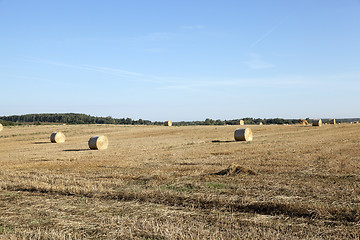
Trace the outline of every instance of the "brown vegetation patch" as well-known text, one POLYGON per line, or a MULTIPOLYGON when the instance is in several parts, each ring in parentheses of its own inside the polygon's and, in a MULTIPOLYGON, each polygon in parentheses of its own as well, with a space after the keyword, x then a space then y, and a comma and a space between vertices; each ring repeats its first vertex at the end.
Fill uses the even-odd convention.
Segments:
POLYGON ((213 153, 210 154, 216 156, 223 155, 230 155, 234 153, 231 152, 215 152, 213 153))
POLYGON ((220 171, 216 173, 213 174, 216 175, 223 175, 234 176, 239 174, 243 174, 256 175, 256 172, 250 169, 237 165, 230 165, 229 167, 220 171))

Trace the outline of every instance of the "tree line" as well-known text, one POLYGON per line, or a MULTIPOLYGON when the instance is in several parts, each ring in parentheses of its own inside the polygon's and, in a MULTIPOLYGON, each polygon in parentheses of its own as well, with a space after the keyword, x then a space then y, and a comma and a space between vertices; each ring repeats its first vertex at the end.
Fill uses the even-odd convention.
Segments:
POLYGON ((148 120, 143 120, 141 119, 137 120, 133 120, 130 118, 118 118, 120 119, 109 117, 111 116, 105 117, 97 117, 84 114, 72 113, 57 113, 53 114, 32 114, 20 115, 4 116, 0 117, 0 121, 3 125, 7 125, 30 124, 58 123, 59 124, 112 124, 135 125, 149 125, 157 123, 159 125, 164 123, 152 122, 148 120))
MULTIPOLYGON (((33 124, 37 125, 44 124, 110 124, 133 125, 163 125, 163 122, 157 121, 153 122, 149 120, 137 119, 139 120, 134 120, 130 118, 114 118, 110 116, 106 117, 97 117, 84 114, 74 113, 55 113, 53 114, 29 114, 23 115, 1 116, 0 121, 3 125, 12 125, 33 124)), ((180 126, 203 125, 236 125, 239 119, 227 120, 221 120, 219 119, 215 120, 208 118, 203 121, 187 121, 173 122, 173 126, 180 126)), ((268 119, 254 118, 246 117, 248 118, 242 118, 247 125, 256 124, 256 125, 261 123, 266 124, 295 124, 299 122, 299 119, 292 119, 272 118, 268 119)), ((308 122, 312 122, 307 117, 308 122)), ((348 119, 340 119, 344 121, 348 119)), ((357 120, 355 119, 351 119, 352 121, 357 120)))
MULTIPOLYGON (((110 116, 106 117, 97 117, 84 114, 72 113, 57 113, 53 114, 29 114, 23 115, 1 116, 0 121, 3 125, 10 125, 33 124, 37 125, 42 124, 110 124, 133 125, 163 125, 163 122, 138 119, 139 120, 134 120, 130 118, 114 118, 110 116)), ((174 127, 175 126, 202 125, 236 125, 238 120, 239 119, 229 120, 215 120, 208 118, 203 121, 189 121, 173 122, 174 127)), ((251 118, 243 118, 245 124, 258 124, 261 122, 264 124, 292 124, 297 123, 298 120, 289 120, 278 118, 269 119, 251 118)))

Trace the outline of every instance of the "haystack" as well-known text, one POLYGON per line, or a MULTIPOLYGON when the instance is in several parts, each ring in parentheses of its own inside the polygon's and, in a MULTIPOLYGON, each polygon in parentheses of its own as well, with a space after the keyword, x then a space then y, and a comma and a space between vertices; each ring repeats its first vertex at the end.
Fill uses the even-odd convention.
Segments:
POLYGON ((50 137, 51 142, 54 143, 61 143, 65 142, 65 135, 61 132, 53 132, 50 137))
POLYGON ((164 126, 172 126, 172 122, 169 120, 164 122, 164 126))
POLYGON ((263 125, 263 123, 261 122, 259 122, 259 125, 263 125))
POLYGON ((242 128, 240 129, 236 129, 234 133, 234 137, 236 141, 252 141, 253 139, 253 134, 250 128, 242 128))
POLYGON ((304 125, 308 125, 308 121, 304 119, 300 119, 299 122, 299 124, 304 125))
POLYGON ((107 149, 108 145, 108 140, 106 136, 94 136, 90 138, 88 142, 89 148, 93 150, 102 150, 107 149))
POLYGON ((3 126, 0 122, 0 131, 4 130, 3 129, 3 126))
POLYGON ((322 124, 322 120, 320 119, 314 119, 312 125, 315 126, 321 126, 322 124))
POLYGON ((329 119, 329 124, 336 124, 336 120, 334 119, 329 119))
POLYGON ((244 125, 244 120, 237 120, 236 126, 237 125, 244 125))

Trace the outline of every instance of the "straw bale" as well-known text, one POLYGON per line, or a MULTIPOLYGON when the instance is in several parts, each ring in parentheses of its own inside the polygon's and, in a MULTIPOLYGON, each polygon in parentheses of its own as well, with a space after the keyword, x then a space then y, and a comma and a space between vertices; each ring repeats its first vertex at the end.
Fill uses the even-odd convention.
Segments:
POLYGON ((334 119, 329 119, 329 124, 336 124, 336 120, 334 119))
POLYGON ((172 126, 172 122, 169 120, 164 122, 164 126, 172 126))
POLYGON ((237 125, 244 125, 244 120, 240 119, 242 120, 237 120, 236 126, 237 125))
POLYGON ((89 148, 93 150, 102 150, 107 149, 108 145, 108 140, 106 136, 94 136, 90 138, 88 142, 89 148))
POLYGON ((236 141, 252 141, 253 139, 253 134, 250 128, 238 128, 240 129, 236 129, 234 133, 234 137, 236 141))
POLYGON ((0 122, 0 131, 4 130, 3 129, 3 126, 0 122))
POLYGON ((259 122, 259 125, 263 125, 263 123, 261 122, 259 122))
POLYGON ((321 126, 322 124, 322 120, 320 119, 314 119, 312 125, 315 126, 321 126))
POLYGON ((51 142, 54 143, 61 143, 65 142, 65 135, 61 132, 53 132, 50 137, 51 142))

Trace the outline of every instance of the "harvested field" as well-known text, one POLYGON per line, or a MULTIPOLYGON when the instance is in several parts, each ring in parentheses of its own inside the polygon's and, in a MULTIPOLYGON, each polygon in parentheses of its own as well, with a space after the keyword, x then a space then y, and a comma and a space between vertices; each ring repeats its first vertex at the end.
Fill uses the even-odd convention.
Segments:
POLYGON ((66 136, 66 142, 52 145, 49 141, 49 133, 60 126, 28 126, 6 127, 0 134, 0 238, 49 239, 262 239, 360 239, 360 127, 354 124, 324 125, 320 128, 297 125, 271 126, 251 126, 255 138, 250 142, 237 142, 233 140, 237 126, 203 126, 175 127, 153 126, 87 125, 65 125, 61 130, 66 136), (108 149, 101 151, 91 151, 88 146, 89 137, 104 134, 109 140, 108 149))

